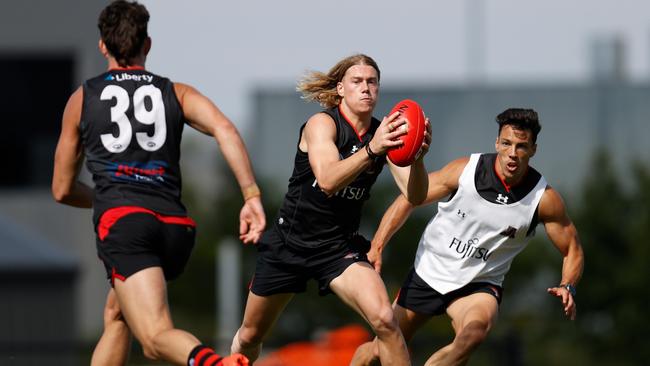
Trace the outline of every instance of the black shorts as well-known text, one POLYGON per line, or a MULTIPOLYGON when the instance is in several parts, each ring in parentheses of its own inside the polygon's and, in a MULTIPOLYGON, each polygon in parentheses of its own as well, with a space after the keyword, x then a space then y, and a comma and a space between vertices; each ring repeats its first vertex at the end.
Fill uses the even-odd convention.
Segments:
POLYGON ((104 213, 100 219, 96 243, 98 255, 103 262, 107 273, 107 277, 113 285, 115 278, 123 280, 141 270, 151 267, 161 267, 167 281, 177 278, 182 273, 189 258, 194 245, 195 233, 195 225, 191 218, 163 216, 146 209, 140 209, 122 212, 118 209, 104 213))
POLYGON ((487 293, 494 296, 500 305, 503 289, 499 286, 484 282, 478 282, 470 283, 458 289, 443 295, 429 286, 423 279, 418 276, 414 269, 411 269, 397 297, 397 304, 405 308, 417 313, 431 316, 443 314, 451 302, 459 298, 467 296, 476 293, 487 293))
MULTIPOLYGON (((337 277, 354 262, 368 262, 367 255, 368 247, 351 243, 345 243, 335 250, 311 249, 296 249, 286 244, 279 233, 273 227, 265 232, 257 245, 258 255, 255 273, 250 285, 250 291, 259 296, 268 296, 281 293, 298 293, 305 292, 308 279, 313 279, 318 282, 319 294, 323 296, 331 293, 329 286, 330 282, 337 277)), ((357 237, 357 241, 361 241, 362 237, 357 237)))

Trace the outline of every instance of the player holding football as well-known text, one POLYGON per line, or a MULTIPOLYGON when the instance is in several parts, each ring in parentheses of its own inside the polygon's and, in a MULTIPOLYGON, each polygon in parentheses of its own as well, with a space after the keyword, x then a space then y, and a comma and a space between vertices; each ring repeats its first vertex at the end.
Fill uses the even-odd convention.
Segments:
MULTIPOLYGON (((251 285, 242 324, 233 340, 231 351, 244 353, 252 362, 257 359, 264 339, 284 308, 296 293, 304 292, 308 279, 318 280, 320 295, 333 292, 367 321, 377 335, 379 358, 387 365, 409 365, 408 352, 395 318, 382 280, 369 264, 366 255, 370 243, 357 233, 363 204, 369 197, 370 190, 386 162, 385 154, 388 149, 403 144, 397 138, 405 133, 400 127, 407 121, 396 112, 380 121, 372 117, 379 93, 380 71, 375 61, 368 56, 359 54, 342 59, 327 74, 313 72, 297 86, 305 99, 317 101, 327 109, 310 117, 300 130, 293 171, 286 196, 272 227, 264 233, 257 246, 259 252, 256 269, 251 285)), ((431 138, 428 120, 421 156, 408 167, 399 167, 388 163, 399 189, 412 204, 418 204, 426 197, 427 177, 422 157, 428 150, 431 138)))
POLYGON ((130 334, 134 335, 141 344, 146 357, 155 360, 165 360, 177 365, 209 366, 222 365, 248 365, 247 359, 241 355, 221 357, 188 332, 174 328, 167 301, 166 282, 180 276, 194 246, 195 225, 181 202, 180 143, 184 123, 216 139, 243 192, 244 204, 240 213, 240 239, 247 243, 256 242, 265 227, 265 218, 259 193, 245 146, 235 127, 212 102, 190 86, 176 83, 145 70, 145 60, 152 43, 147 33, 149 14, 142 4, 120 0, 108 5, 99 16, 98 25, 101 35, 98 48, 108 61, 108 71, 87 81, 72 94, 65 108, 61 133, 56 151, 52 187, 53 195, 58 202, 79 207, 93 208, 99 258, 103 261, 112 286, 107 297, 104 313, 104 332, 93 354, 91 365, 125 365, 130 348, 130 334), (93 189, 76 180, 85 154, 95 185, 93 189))
MULTIPOLYGON (((452 161, 440 170, 429 174, 429 186, 425 205, 449 196, 448 202, 438 202, 438 212, 424 230, 417 250, 414 267, 408 275, 393 306, 405 339, 409 341, 423 324, 433 316, 447 313, 451 319, 455 334, 453 342, 432 354, 424 365, 465 365, 472 352, 485 338, 496 321, 502 294, 502 283, 514 257, 524 249, 539 222, 543 223, 549 238, 564 257, 560 284, 546 291, 560 299, 566 316, 572 320, 576 317, 575 288, 583 272, 584 256, 576 228, 568 216, 561 197, 529 163, 537 150, 536 139, 541 128, 536 111, 529 109, 509 109, 496 116, 499 128, 495 144, 496 154, 476 154, 452 161)), ((392 236, 406 220, 415 205, 400 196, 387 210, 374 236, 369 257, 378 272, 381 268, 381 253, 392 236)), ((376 341, 359 346, 351 365, 377 365, 379 360, 376 341)))

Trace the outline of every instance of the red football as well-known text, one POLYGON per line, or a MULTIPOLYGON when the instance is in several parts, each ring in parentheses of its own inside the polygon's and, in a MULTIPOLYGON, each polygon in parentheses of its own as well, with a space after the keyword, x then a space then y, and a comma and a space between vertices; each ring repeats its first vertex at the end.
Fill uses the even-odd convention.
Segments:
POLYGON ((425 135, 425 119, 424 114, 420 106, 414 101, 406 99, 396 104, 388 115, 392 115, 394 112, 399 111, 403 117, 407 119, 408 130, 407 134, 400 136, 399 139, 403 141, 403 145, 388 150, 387 155, 391 162, 396 165, 404 167, 413 163, 419 152, 425 135))

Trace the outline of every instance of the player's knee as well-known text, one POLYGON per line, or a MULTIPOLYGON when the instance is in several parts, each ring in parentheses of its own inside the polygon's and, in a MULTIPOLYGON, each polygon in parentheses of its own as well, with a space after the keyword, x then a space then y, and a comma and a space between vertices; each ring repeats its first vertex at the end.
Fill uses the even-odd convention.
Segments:
POLYGON ((157 352, 155 344, 155 340, 152 338, 148 338, 140 341, 142 348, 143 354, 147 359, 151 360, 156 361, 160 360, 160 354, 157 352))
POLYGON ((123 316, 119 307, 114 306, 110 307, 108 305, 104 310, 103 318, 105 327, 113 325, 122 325, 126 326, 123 316))
POLYGON ((246 349, 257 346, 261 344, 263 340, 263 335, 257 328, 253 327, 248 327, 242 326, 238 331, 235 336, 235 340, 241 348, 246 349))
MULTIPOLYGON (((261 351, 262 345, 261 341, 257 342, 251 342, 249 337, 247 343, 242 343, 242 339, 239 337, 242 332, 241 328, 235 335, 232 342, 231 347, 231 354, 240 353, 244 355, 248 358, 251 363, 255 361, 258 358, 261 351)), ((258 339, 255 336, 254 339, 258 339)))
POLYGON ((142 347, 143 353, 146 358, 152 360, 157 361, 161 360, 162 356, 160 351, 164 349, 165 345, 162 341, 169 336, 163 334, 169 329, 156 329, 141 335, 139 341, 142 347))
POLYGON ((129 328, 118 305, 113 305, 111 306, 107 305, 104 310, 103 318, 104 322, 104 329, 114 334, 119 333, 129 332, 129 328))
POLYGON ((472 322, 464 327, 461 331, 457 336, 455 342, 461 348, 467 350, 472 350, 479 346, 486 338, 488 334, 489 330, 488 325, 482 322, 472 322))
POLYGON ((368 318, 371 326, 376 334, 380 336, 393 333, 398 331, 398 324, 393 312, 392 308, 388 305, 381 307, 379 311, 375 314, 371 314, 368 318))

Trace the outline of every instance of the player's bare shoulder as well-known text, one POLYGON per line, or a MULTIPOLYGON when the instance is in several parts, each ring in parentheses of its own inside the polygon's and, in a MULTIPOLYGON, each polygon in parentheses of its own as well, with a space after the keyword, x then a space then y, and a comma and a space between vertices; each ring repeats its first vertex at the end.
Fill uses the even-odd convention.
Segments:
POLYGON ((427 196, 423 204, 427 204, 435 202, 447 196, 458 189, 460 177, 465 167, 469 161, 469 157, 461 157, 450 162, 441 169, 429 173, 429 184, 427 196))
POLYGON ((458 177, 460 177, 461 174, 465 167, 468 163, 470 159, 470 157, 466 156, 465 157, 461 157, 454 160, 448 163, 443 169, 447 171, 448 173, 458 177))
POLYGON ((187 84, 179 82, 173 82, 173 85, 174 91, 179 102, 182 107, 186 95, 194 93, 198 93, 198 91, 193 87, 187 84))
POLYGON ((310 129, 331 128, 335 128, 335 122, 333 118, 328 114, 323 112, 319 112, 311 116, 306 122, 305 129, 310 129))
POLYGON ((439 171, 441 175, 438 179, 443 180, 446 186, 450 188, 454 189, 458 187, 458 183, 461 175, 468 163, 470 158, 468 157, 462 157, 454 160, 450 162, 444 167, 439 171))
POLYGON ((560 194, 554 188, 549 185, 547 185, 539 204, 538 213, 540 221, 544 222, 551 221, 556 221, 565 217, 566 217, 566 210, 564 202, 560 194))
POLYGON ((307 121, 301 135, 300 144, 300 150, 307 152, 309 144, 317 141, 323 139, 334 141, 336 134, 336 125, 334 120, 328 113, 320 112, 311 116, 307 121))
POLYGON ((67 102, 64 110, 63 121, 64 124, 71 124, 78 125, 80 122, 83 104, 83 88, 84 87, 80 86, 72 93, 67 102))
POLYGON ((83 86, 79 86, 71 95, 69 98, 69 101, 74 99, 75 100, 83 100, 83 86))

